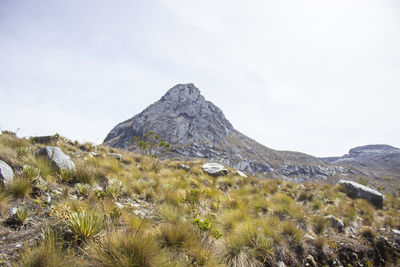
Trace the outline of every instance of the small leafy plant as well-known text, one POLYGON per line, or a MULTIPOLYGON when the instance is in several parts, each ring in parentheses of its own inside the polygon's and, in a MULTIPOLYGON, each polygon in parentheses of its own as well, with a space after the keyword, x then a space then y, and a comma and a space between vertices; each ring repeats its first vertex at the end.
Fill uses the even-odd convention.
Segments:
POLYGON ((89 184, 83 184, 79 183, 75 185, 76 188, 78 193, 83 197, 89 196, 88 195, 90 191, 91 187, 89 184))
POLYGON ((20 206, 16 208, 15 213, 15 218, 17 223, 21 225, 25 223, 26 219, 29 217, 30 213, 27 207, 23 206, 20 206))
POLYGON ((109 181, 109 184, 106 189, 107 193, 113 198, 115 199, 120 195, 122 191, 123 185, 121 181, 115 178, 109 181))
POLYGON ((85 240, 94 237, 100 233, 105 227, 105 221, 103 217, 91 210, 87 211, 83 210, 85 211, 72 212, 69 218, 66 223, 70 230, 75 236, 75 239, 85 240))

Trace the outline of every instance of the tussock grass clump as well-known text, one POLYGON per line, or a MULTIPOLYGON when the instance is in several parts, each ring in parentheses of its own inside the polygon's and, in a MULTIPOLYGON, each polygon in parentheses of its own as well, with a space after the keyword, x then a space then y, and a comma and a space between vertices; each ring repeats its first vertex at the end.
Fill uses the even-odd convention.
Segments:
POLYGON ((2 132, 0 135, 0 145, 3 146, 15 149, 21 147, 26 147, 28 144, 29 146, 29 140, 24 138, 19 138, 14 134, 10 132, 8 132, 2 131, 2 132))
POLYGON ((265 263, 272 261, 274 250, 274 239, 260 232, 257 225, 253 220, 248 220, 241 223, 237 224, 231 234, 224 238, 223 245, 219 254, 221 261, 229 266, 264 266, 265 263))
POLYGON ((298 206, 293 198, 284 193, 276 193, 270 200, 272 213, 282 219, 289 217, 297 219, 301 219, 303 217, 303 213, 301 207, 298 206))
POLYGON ((303 238, 303 233, 293 222, 289 221, 283 221, 280 226, 281 228, 280 232, 281 232, 282 235, 287 237, 289 238, 297 244, 300 244, 303 238))
POLYGON ((35 159, 35 162, 40 171, 40 175, 44 178, 46 179, 49 176, 55 176, 56 174, 56 169, 52 162, 48 159, 44 157, 39 157, 35 159))
POLYGON ((247 219, 249 215, 248 215, 247 211, 242 209, 237 209, 239 210, 228 210, 224 212, 221 216, 220 223, 222 226, 225 232, 229 232, 230 231, 234 228, 235 224, 239 223, 247 219))
POLYGON ((368 226, 364 226, 360 231, 361 236, 366 239, 370 241, 371 242, 376 238, 376 234, 372 228, 368 226))
POLYGON ((19 259, 13 266, 18 267, 50 267, 81 266, 76 257, 71 251, 71 250, 63 248, 62 242, 60 240, 57 234, 52 230, 47 228, 43 231, 42 236, 42 240, 36 245, 32 247, 29 247, 22 252, 19 259))
POLYGON ((7 193, 0 188, 0 214, 1 214, 9 208, 10 203, 10 199, 7 193))
POLYGON ((326 221, 327 220, 323 217, 318 215, 311 217, 311 224, 313 231, 317 234, 322 234, 324 230, 326 221))
POLYGON ((22 199, 28 197, 32 189, 32 185, 30 181, 21 177, 15 177, 12 182, 6 185, 6 193, 14 198, 17 198, 22 199))
POLYGON ((355 202, 355 206, 358 211, 363 219, 364 224, 369 225, 370 225, 374 222, 376 210, 375 209, 369 202, 363 199, 356 199, 355 202))
POLYGON ((82 161, 78 161, 75 165, 75 169, 72 174, 72 178, 73 182, 78 183, 88 184, 91 185, 94 183, 95 179, 93 169, 85 165, 82 161))
POLYGON ((160 207, 160 211, 159 211, 161 219, 164 221, 168 222, 175 223, 181 222, 184 218, 184 210, 181 208, 175 205, 167 204, 169 203, 165 203, 160 207))
POLYGON ((193 226, 188 223, 181 222, 179 223, 164 223, 159 226, 157 230, 156 239, 159 243, 161 247, 166 248, 175 249, 186 248, 190 248, 197 245, 199 241, 198 237, 193 226))
POLYGON ((328 240, 325 237, 321 236, 317 236, 314 242, 316 248, 321 249, 319 250, 323 250, 326 247, 327 243, 328 240))
POLYGON ((91 266, 114 267, 114 266, 127 267, 137 267, 176 266, 176 264, 167 257, 166 253, 159 248, 156 241, 152 235, 139 232, 127 231, 129 232, 115 232, 115 231, 104 237, 98 242, 91 242, 87 249, 87 254, 91 266))

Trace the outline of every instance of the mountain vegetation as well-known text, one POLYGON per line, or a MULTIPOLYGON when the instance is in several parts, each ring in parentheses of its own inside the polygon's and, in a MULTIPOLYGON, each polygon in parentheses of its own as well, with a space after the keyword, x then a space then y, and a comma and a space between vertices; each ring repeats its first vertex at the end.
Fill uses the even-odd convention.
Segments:
POLYGON ((378 208, 362 198, 350 197, 340 185, 327 183, 314 179, 304 183, 296 183, 276 178, 273 174, 260 177, 250 175, 242 176, 234 169, 227 167, 229 174, 220 176, 209 175, 202 169, 205 159, 195 159, 185 161, 130 152, 106 146, 74 142, 58 136, 44 140, 19 138, 8 131, 0 135, 0 160, 13 170, 13 178, 3 179, 0 191, 0 261, 3 266, 227 266, 397 266, 400 262, 400 191, 386 194, 382 209, 378 208), (50 157, 36 151, 53 151, 50 157))

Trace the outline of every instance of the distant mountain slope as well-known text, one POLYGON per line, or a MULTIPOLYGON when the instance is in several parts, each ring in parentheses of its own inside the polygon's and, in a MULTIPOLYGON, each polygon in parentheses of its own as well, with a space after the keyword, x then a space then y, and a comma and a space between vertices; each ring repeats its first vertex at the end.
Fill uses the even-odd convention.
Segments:
POLYGON ((141 137, 149 131, 154 131, 167 141, 172 144, 171 154, 179 158, 205 158, 223 163, 237 169, 251 173, 262 173, 280 177, 295 178, 299 180, 314 179, 325 179, 338 173, 343 174, 358 174, 359 172, 352 168, 346 168, 331 165, 318 158, 297 152, 279 151, 268 148, 260 144, 234 129, 221 110, 211 102, 205 100, 198 89, 192 84, 178 84, 172 88, 158 101, 147 108, 139 114, 115 126, 104 140, 104 144, 113 147, 129 150, 134 150, 135 148, 130 141, 137 136, 141 137))
POLYGON ((341 157, 333 157, 323 158, 323 160, 329 163, 355 167, 357 168, 364 169, 372 173, 376 176, 391 176, 400 177, 400 149, 387 145, 366 145, 350 149, 349 153, 341 157))

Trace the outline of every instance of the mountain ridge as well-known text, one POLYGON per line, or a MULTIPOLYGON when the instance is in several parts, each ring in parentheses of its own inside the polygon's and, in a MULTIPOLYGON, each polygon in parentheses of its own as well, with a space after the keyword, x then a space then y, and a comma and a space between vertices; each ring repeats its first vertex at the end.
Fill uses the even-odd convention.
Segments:
POLYGON ((254 174, 262 174, 275 177, 296 179, 297 180, 320 179, 324 180, 337 174, 346 175, 366 175, 353 167, 347 168, 333 165, 319 158, 299 152, 289 151, 280 151, 269 148, 248 137, 235 129, 219 108, 202 96, 200 91, 193 83, 176 85, 167 91, 165 95, 138 114, 114 127, 104 140, 104 144, 113 147, 134 151, 135 147, 130 141, 135 137, 142 137, 149 131, 153 131, 172 145, 170 156, 182 159, 189 158, 204 158, 222 163, 239 170, 254 174))

